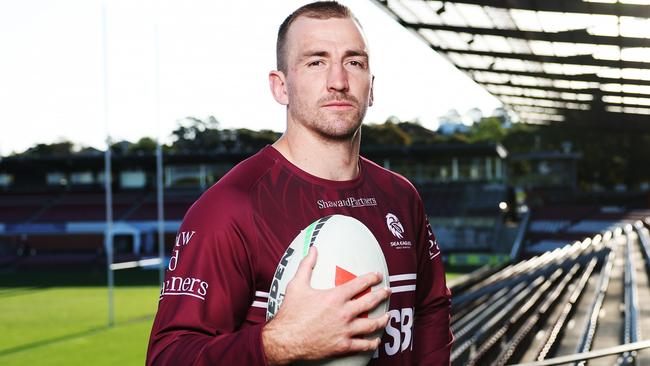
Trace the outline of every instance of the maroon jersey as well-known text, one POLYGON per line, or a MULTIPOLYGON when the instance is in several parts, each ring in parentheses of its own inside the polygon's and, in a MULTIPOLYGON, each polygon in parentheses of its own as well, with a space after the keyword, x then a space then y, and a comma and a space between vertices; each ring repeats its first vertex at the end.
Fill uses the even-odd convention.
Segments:
POLYGON ((448 365, 452 336, 449 329, 450 293, 446 286, 440 252, 427 220, 419 195, 407 180, 365 159, 360 158, 360 173, 356 179, 348 181, 330 181, 313 176, 297 168, 272 147, 268 146, 252 157, 239 164, 210 189, 189 209, 178 233, 160 296, 159 308, 152 328, 146 364, 173 365, 266 365, 261 338, 269 289, 279 260, 290 243, 301 230, 319 218, 334 214, 342 214, 354 217, 364 223, 376 237, 384 253, 388 267, 392 292, 390 300, 390 320, 370 365, 448 365))

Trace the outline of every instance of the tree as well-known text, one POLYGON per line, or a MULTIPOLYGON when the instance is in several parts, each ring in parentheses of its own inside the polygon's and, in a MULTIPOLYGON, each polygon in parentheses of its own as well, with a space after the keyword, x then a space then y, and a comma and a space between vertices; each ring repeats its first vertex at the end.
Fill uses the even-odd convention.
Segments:
POLYGON ((483 118, 477 123, 474 123, 470 128, 468 135, 468 139, 470 143, 479 142, 502 142, 505 138, 507 134, 506 129, 502 125, 501 120, 495 117, 489 117, 483 118))
POLYGON ((411 144, 412 138, 397 125, 391 122, 386 122, 383 124, 366 124, 362 125, 362 137, 361 141, 364 146, 382 145, 395 146, 407 146, 411 144))
POLYGON ((15 155, 21 156, 40 157, 62 156, 66 156, 74 154, 74 144, 69 141, 65 140, 63 141, 57 142, 49 144, 40 143, 30 148, 23 152, 15 155))
POLYGON ((131 144, 128 150, 128 153, 142 154, 147 153, 151 153, 155 152, 157 144, 155 140, 149 137, 142 137, 135 143, 131 144))
POLYGON ((233 130, 234 142, 233 148, 243 151, 255 151, 260 149, 267 145, 274 143, 279 138, 280 134, 270 130, 265 130, 255 131, 244 128, 233 130))
POLYGON ((224 150, 221 133, 219 129, 219 124, 215 117, 211 116, 204 120, 193 117, 187 117, 179 122, 179 127, 171 133, 174 140, 172 146, 172 151, 177 152, 212 152, 224 150))
POLYGON ((409 136, 412 144, 417 145, 434 143, 438 141, 437 135, 434 131, 430 130, 423 126, 418 123, 406 121, 404 122, 400 122, 397 126, 409 136))

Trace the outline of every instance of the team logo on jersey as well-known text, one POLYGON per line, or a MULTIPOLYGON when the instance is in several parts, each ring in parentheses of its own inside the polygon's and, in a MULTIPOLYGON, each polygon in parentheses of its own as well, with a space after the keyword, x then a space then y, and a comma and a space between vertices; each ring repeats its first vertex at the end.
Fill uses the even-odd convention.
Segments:
POLYGON ((404 229, 401 223, 395 214, 389 213, 386 216, 386 223, 391 233, 398 239, 403 239, 404 237, 404 229))
POLYGON ((386 216, 386 223, 389 230, 395 238, 399 240, 389 242, 391 247, 397 249, 407 249, 412 247, 411 241, 407 239, 404 239, 405 235, 404 227, 396 215, 389 213, 386 216))

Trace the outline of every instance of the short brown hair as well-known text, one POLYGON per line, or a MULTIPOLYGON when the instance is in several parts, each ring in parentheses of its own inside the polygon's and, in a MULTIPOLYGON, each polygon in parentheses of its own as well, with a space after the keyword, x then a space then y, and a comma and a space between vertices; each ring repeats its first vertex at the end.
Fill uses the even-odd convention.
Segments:
POLYGON ((358 20, 347 6, 341 4, 336 1, 318 1, 300 7, 288 16, 279 27, 276 48, 276 66, 278 70, 286 73, 287 69, 286 52, 286 36, 291 25, 297 18, 301 16, 318 19, 341 18, 350 18, 360 25, 358 20))

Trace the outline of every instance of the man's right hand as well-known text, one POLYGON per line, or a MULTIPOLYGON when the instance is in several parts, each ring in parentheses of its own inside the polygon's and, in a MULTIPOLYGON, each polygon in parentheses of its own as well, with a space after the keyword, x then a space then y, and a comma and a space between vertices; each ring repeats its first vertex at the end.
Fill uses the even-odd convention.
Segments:
POLYGON ((310 285, 311 275, 316 262, 317 255, 316 248, 311 247, 307 256, 301 261, 295 276, 288 284, 286 295, 277 314, 262 330, 262 342, 269 365, 280 365, 302 360, 317 360, 337 355, 375 350, 380 342, 379 336, 370 340, 363 337, 385 328, 389 318, 388 313, 373 319, 359 317, 359 315, 368 312, 376 307, 390 296, 390 288, 367 294, 356 299, 354 297, 368 288, 382 281, 382 275, 378 273, 371 273, 360 276, 332 289, 322 290, 313 289, 310 285))

